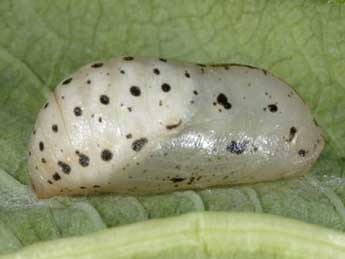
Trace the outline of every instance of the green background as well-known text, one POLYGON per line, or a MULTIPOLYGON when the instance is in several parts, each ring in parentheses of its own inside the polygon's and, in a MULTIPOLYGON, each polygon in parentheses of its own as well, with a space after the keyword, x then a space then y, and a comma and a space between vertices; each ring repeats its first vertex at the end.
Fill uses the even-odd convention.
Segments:
POLYGON ((345 174, 345 10, 344 6, 330 1, 248 1, 209 1, 165 1, 131 0, 121 1, 101 0, 97 1, 75 0, 1 0, 0 8, 0 253, 9 252, 38 241, 83 234, 108 227, 121 225, 146 219, 178 215, 186 212, 209 210, 262 212, 286 216, 344 231, 345 227, 345 174), (39 202, 27 185, 29 181, 26 166, 26 149, 36 116, 44 101, 60 80, 84 64, 120 55, 165 57, 200 63, 243 63, 267 69, 293 86, 310 106, 315 117, 324 131, 327 144, 323 153, 308 177, 285 181, 230 188, 222 188, 182 192, 144 197, 108 195, 78 198, 55 198, 39 202))

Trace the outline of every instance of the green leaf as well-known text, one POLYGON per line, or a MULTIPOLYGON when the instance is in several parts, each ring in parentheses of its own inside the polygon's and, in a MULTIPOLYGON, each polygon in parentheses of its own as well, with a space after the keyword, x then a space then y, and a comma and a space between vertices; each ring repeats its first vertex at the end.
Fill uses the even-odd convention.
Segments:
POLYGON ((345 72, 345 6, 338 1, 314 1, 224 0, 186 1, 180 0, 164 1, 142 0, 117 1, 103 0, 96 1, 78 0, 1 0, 0 5, 0 243, 0 253, 7 253, 42 240, 49 240, 92 233, 107 227, 114 227, 149 219, 174 216, 193 211, 216 211, 261 212, 289 217, 335 229, 345 231, 345 130, 345 72), (37 113, 50 92, 60 80, 84 64, 125 54, 132 55, 165 57, 200 63, 243 63, 267 69, 286 81, 298 91, 309 105, 316 119, 324 131, 327 145, 308 177, 283 181, 228 188, 219 188, 140 197, 115 195, 111 194, 89 197, 37 200, 30 188, 27 169, 26 150, 37 113))

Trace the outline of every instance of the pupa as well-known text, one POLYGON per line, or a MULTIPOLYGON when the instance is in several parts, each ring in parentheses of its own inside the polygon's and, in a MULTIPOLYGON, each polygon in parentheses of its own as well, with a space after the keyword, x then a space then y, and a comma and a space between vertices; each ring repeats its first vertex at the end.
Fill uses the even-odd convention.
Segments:
POLYGON ((269 181, 303 175, 307 173, 319 156, 324 146, 322 131, 314 119, 308 107, 293 89, 284 82, 265 70, 250 66, 234 64, 215 65, 193 64, 158 58, 132 57, 127 56, 86 65, 60 83, 39 112, 29 147, 28 167, 33 188, 41 199, 57 195, 78 195, 102 192, 129 193, 159 193, 185 189, 193 189, 269 181))

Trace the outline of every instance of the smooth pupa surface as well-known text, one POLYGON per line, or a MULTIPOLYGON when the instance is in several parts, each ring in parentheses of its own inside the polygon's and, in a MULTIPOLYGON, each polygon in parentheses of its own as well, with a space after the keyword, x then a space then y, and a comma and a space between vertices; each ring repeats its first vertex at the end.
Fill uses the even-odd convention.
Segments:
POLYGON ((60 83, 39 112, 29 148, 29 171, 33 187, 39 197, 43 198, 59 195, 76 195, 100 192, 135 193, 150 193, 167 192, 182 189, 190 189, 268 181, 306 174, 322 151, 324 144, 321 130, 316 123, 308 107, 293 89, 267 71, 249 66, 233 64, 216 65, 189 64, 170 60, 149 58, 120 57, 104 62, 98 62, 85 66, 60 83))

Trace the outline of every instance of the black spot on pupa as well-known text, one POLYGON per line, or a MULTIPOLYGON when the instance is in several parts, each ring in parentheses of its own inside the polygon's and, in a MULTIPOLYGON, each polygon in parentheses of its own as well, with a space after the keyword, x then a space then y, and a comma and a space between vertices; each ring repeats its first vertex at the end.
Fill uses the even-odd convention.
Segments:
POLYGON ((123 60, 127 61, 131 61, 134 60, 134 57, 130 56, 127 56, 123 57, 123 60))
POLYGON ((44 106, 44 110, 45 109, 48 107, 49 103, 48 101, 44 106))
POLYGON ((99 117, 98 120, 101 124, 102 122, 102 117, 99 117))
POLYGON ((103 66, 103 63, 95 63, 90 66, 93 68, 99 68, 103 66))
POLYGON ((226 150, 232 153, 239 155, 243 153, 246 149, 247 147, 248 141, 238 142, 234 141, 230 141, 232 142, 228 145, 227 144, 226 150))
POLYGON ((186 178, 178 177, 173 177, 175 178, 171 178, 170 181, 172 181, 174 183, 182 182, 182 181, 186 180, 186 178))
POLYGON ((208 67, 204 64, 198 63, 197 65, 200 67, 208 67))
POLYGON ((54 132, 58 132, 58 125, 57 124, 53 124, 52 127, 52 131, 54 132))
POLYGON ((190 185, 194 182, 195 178, 196 177, 191 177, 188 182, 187 184, 190 185))
POLYGON ((126 135, 126 137, 127 139, 131 139, 132 137, 132 133, 131 135, 130 133, 126 135))
POLYGON ((53 179, 56 181, 60 180, 62 178, 60 176, 56 171, 53 175, 53 179))
POLYGON ((221 105, 226 109, 231 109, 232 105, 229 103, 227 98, 225 94, 221 93, 217 96, 217 102, 221 105))
POLYGON ((39 150, 42 151, 44 150, 44 143, 43 142, 39 142, 39 150))
POLYGON ((91 84, 91 80, 87 80, 87 84, 91 84))
POLYGON ((264 69, 261 69, 265 76, 266 75, 267 75, 268 72, 264 69))
POLYGON ((316 126, 319 127, 319 125, 315 118, 314 117, 313 121, 316 126))
POLYGON ((290 130, 289 135, 288 142, 291 142, 295 136, 295 135, 297 132, 297 131, 296 127, 291 127, 290 130))
POLYGON ((190 103, 193 104, 194 104, 194 100, 191 100, 190 103))
POLYGON ((75 107, 73 111, 74 111, 75 116, 81 116, 82 114, 82 109, 79 107, 75 107))
POLYGON ((88 189, 84 186, 80 186, 80 189, 88 189))
POLYGON ((32 134, 33 133, 34 136, 36 134, 36 130, 33 130, 32 134))
POLYGON ((186 76, 184 77, 190 78, 190 75, 188 71, 185 71, 184 75, 186 76))
POLYGON ((72 78, 69 78, 65 80, 61 83, 64 85, 65 85, 69 84, 72 80, 72 78))
POLYGON ((64 96, 60 96, 62 97, 60 98, 64 100, 65 97, 64 96))
POLYGON ((58 161, 58 165, 65 174, 69 174, 71 172, 71 168, 67 163, 60 161, 58 161))
POLYGON ((167 62, 167 59, 161 58, 158 59, 163 62, 167 62))
POLYGON ((162 106, 163 104, 162 100, 159 101, 159 106, 162 106))
POLYGON ((267 106, 270 112, 274 113, 278 111, 278 106, 275 104, 270 104, 267 106))
POLYGON ((193 92, 194 95, 198 95, 198 93, 195 89, 193 92))
POLYGON ((136 97, 141 95, 141 91, 139 87, 137 86, 131 86, 130 88, 130 92, 133 96, 137 96, 136 97))
POLYGON ((139 152, 144 146, 148 142, 147 138, 142 138, 135 140, 132 144, 132 148, 135 152, 139 152))
POLYGON ((125 74, 125 71, 124 70, 120 70, 121 75, 122 74, 125 74))
POLYGON ((154 68, 153 71, 154 74, 159 75, 160 74, 160 70, 158 68, 154 68))
POLYGON ((42 158, 41 161, 42 163, 46 163, 46 159, 44 158, 42 158))
POLYGON ((79 163, 82 167, 86 167, 89 166, 90 161, 89 157, 84 154, 79 152, 80 151, 76 151, 76 153, 79 157, 79 163))
POLYGON ((101 95, 100 98, 100 103, 104 104, 105 105, 109 104, 110 101, 108 96, 106 95, 101 95))
POLYGON ((182 124, 182 120, 180 119, 177 123, 168 125, 167 124, 166 129, 171 130, 178 127, 182 124))
POLYGON ((111 151, 107 149, 105 149, 101 152, 101 156, 102 160, 106 161, 110 161, 112 159, 113 155, 111 151))
POLYGON ((100 186, 98 185, 93 185, 93 188, 100 188, 100 186))
POLYGON ((164 82, 161 86, 161 89, 165 92, 169 92, 171 90, 171 86, 169 84, 165 83, 164 82))
POLYGON ((132 107, 127 107, 128 111, 131 112, 132 112, 133 108, 132 110, 132 107))
POLYGON ((301 149, 298 151, 298 155, 302 157, 305 157, 307 153, 307 151, 303 149, 301 149))
POLYGON ((52 184, 54 183, 50 180, 46 181, 50 184, 52 184))
POLYGON ((31 156, 31 152, 29 150, 28 155, 31 156))

